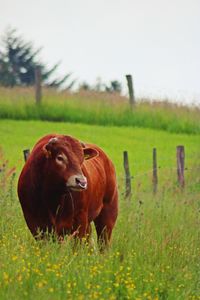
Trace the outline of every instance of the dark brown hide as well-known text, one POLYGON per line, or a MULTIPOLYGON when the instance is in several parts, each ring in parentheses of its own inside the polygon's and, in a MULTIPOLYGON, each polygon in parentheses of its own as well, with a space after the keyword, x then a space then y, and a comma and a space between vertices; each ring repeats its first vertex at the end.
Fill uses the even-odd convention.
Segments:
POLYGON ((52 134, 44 137, 39 140, 33 149, 20 175, 18 185, 18 195, 27 225, 34 237, 38 236, 39 231, 42 237, 45 232, 55 232, 61 240, 64 235, 77 232, 77 236, 81 238, 90 233, 90 223, 94 221, 97 233, 98 239, 107 245, 110 240, 112 231, 115 224, 118 212, 118 198, 116 178, 114 167, 111 161, 103 151, 95 145, 81 143, 76 139, 68 136, 52 134))

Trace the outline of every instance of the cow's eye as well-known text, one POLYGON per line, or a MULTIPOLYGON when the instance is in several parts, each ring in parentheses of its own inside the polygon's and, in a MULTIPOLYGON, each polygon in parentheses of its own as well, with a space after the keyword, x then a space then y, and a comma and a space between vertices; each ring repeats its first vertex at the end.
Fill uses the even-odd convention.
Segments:
POLYGON ((61 153, 57 155, 56 158, 56 162, 57 164, 62 166, 66 166, 66 165, 68 161, 66 155, 63 153, 61 153))
POLYGON ((56 159, 59 163, 64 162, 64 159, 62 155, 58 155, 56 158, 56 159))

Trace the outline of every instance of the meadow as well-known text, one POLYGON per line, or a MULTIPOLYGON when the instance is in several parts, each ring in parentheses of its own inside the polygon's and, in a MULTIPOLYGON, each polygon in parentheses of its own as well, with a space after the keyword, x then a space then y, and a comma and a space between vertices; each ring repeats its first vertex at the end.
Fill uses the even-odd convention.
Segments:
MULTIPOLYGON (((81 299, 200 299, 200 175, 199 171, 200 163, 200 139, 198 134, 191 134, 171 133, 167 131, 129 126, 105 126, 32 120, 0 120, 1 165, 7 160, 4 171, 0 172, 0 208, 1 212, 0 227, 0 299, 81 299), (35 242, 26 226, 16 194, 16 184, 19 173, 24 163, 22 149, 32 148, 38 138, 50 132, 70 134, 84 141, 89 141, 97 144, 103 148, 112 159, 116 167, 119 188, 120 202, 120 212, 114 232, 110 249, 103 254, 99 253, 97 247, 91 249, 87 244, 79 245, 74 252, 72 242, 67 237, 65 242, 61 245, 52 241, 35 242), (184 190, 177 185, 176 176, 176 146, 180 144, 184 145, 186 153, 186 184, 184 190), (128 150, 132 177, 132 196, 129 202, 124 199, 124 176, 122 154, 124 150, 128 150), (158 148, 159 182, 157 195, 152 194, 152 147, 158 148)), ((93 229, 93 239, 97 237, 93 229)))
POLYGON ((92 91, 80 91, 76 93, 71 93, 64 91, 59 92, 55 90, 43 89, 43 96, 41 105, 35 105, 34 92, 34 88, 16 88, 10 89, 4 88, 0 88, 0 118, 6 119, 23 120, 35 120, 58 121, 96 125, 111 126, 126 126, 157 129, 175 133, 200 134, 200 121, 199 116, 200 112, 200 108, 195 106, 190 107, 169 102, 168 100, 162 101, 154 99, 138 99, 133 111, 130 110, 128 98, 121 96, 117 94, 103 93, 92 91))

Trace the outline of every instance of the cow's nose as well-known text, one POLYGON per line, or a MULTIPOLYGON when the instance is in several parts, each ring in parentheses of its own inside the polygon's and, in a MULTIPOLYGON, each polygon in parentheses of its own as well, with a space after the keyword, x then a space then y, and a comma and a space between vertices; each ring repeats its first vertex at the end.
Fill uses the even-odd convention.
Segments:
POLYGON ((84 189, 88 188, 87 187, 87 181, 86 177, 82 176, 77 176, 75 179, 76 184, 81 188, 84 189))

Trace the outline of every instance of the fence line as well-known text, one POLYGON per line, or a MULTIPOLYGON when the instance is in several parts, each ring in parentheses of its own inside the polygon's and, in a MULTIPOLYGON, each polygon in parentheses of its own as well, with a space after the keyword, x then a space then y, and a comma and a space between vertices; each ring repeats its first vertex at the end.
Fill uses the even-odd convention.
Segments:
POLYGON ((42 89, 41 85, 42 79, 41 69, 38 65, 35 69, 35 96, 36 104, 40 104, 42 100, 42 89))
MULTIPOLYGON (((144 172, 138 174, 132 175, 129 177, 131 179, 129 180, 133 180, 138 177, 142 177, 149 174, 152 174, 153 169, 149 169, 144 172)), ((160 166, 159 170, 166 171, 166 170, 177 171, 177 168, 175 167, 171 167, 161 168, 160 166)), ((200 167, 197 167, 193 168, 185 168, 185 171, 189 171, 200 170, 200 167)), ((125 179, 125 177, 123 176, 117 176, 118 179, 125 179)))
MULTIPOLYGON (((160 163, 158 164, 158 168, 159 168, 163 167, 161 165, 162 163, 168 161, 169 163, 169 161, 173 163, 175 163, 176 159, 176 157, 172 158, 173 157, 168 157, 168 158, 160 156, 160 153, 159 155, 159 159, 160 163)), ((150 162, 150 158, 151 156, 149 155, 149 159, 146 159, 141 162, 134 162, 130 164, 133 166, 143 166, 152 164, 150 162)), ((191 160, 194 161, 194 153, 193 155, 189 155, 189 157, 187 154, 187 162, 191 160)), ((150 152, 146 151, 143 153, 147 153, 150 154, 148 153, 150 152)), ((200 158, 200 155, 199 156, 200 158)))
POLYGON ((125 196, 126 198, 130 198, 131 194, 131 185, 130 172, 129 165, 128 156, 128 152, 126 151, 123 152, 124 168, 125 172, 126 184, 125 183, 126 189, 125 196))
MULTIPOLYGON (((158 163, 157 162, 157 152, 156 148, 153 148, 153 164, 152 168, 142 173, 137 174, 133 176, 130 173, 130 169, 129 166, 125 166, 127 167, 125 168, 129 170, 127 173, 125 169, 125 179, 126 177, 125 186, 125 190, 131 190, 131 186, 130 185, 132 180, 138 177, 142 177, 151 173, 152 175, 153 192, 154 194, 157 192, 158 180, 158 168, 160 171, 161 167, 157 167, 158 163)), ((184 188, 185 184, 185 176, 184 172, 187 171, 196 169, 200 169, 200 167, 190 168, 185 168, 185 150, 183 145, 180 145, 176 147, 176 167, 165 168, 163 169, 162 167, 162 170, 176 170, 177 172, 177 181, 178 185, 182 188, 184 188)), ((128 162, 127 160, 126 165, 128 162)), ((127 155, 128 157, 128 152, 127 155)))
MULTIPOLYGON (((144 172, 137 174, 133 175, 132 174, 129 178, 132 180, 137 177, 142 177, 151 173, 153 173, 151 172, 155 169, 151 168, 153 169, 149 169, 144 172)), ((164 171, 165 170, 177 170, 177 168, 170 167, 162 168, 160 166, 159 170, 163 169, 162 170, 164 171)), ((123 176, 118 176, 119 179, 125 179, 125 177, 123 176)))
MULTIPOLYGON (((165 167, 158 166, 157 152, 157 148, 153 148, 152 157, 153 158, 152 163, 152 168, 147 170, 144 172, 133 175, 131 175, 129 164, 128 152, 126 151, 123 152, 123 164, 124 168, 125 176, 118 176, 118 179, 125 179, 125 198, 130 199, 131 197, 132 188, 131 187, 131 183, 134 179, 152 174, 152 186, 154 195, 157 191, 158 181, 159 176, 158 176, 160 171, 168 171, 166 170, 175 171, 176 169, 177 175, 177 181, 178 185, 182 188, 184 188, 185 184, 185 182, 184 173, 190 171, 200 170, 200 166, 196 166, 191 168, 185 167, 185 153, 184 146, 180 145, 176 147, 176 168, 175 166, 165 167)), ((23 151, 24 155, 24 160, 26 161, 30 155, 30 151, 31 150, 27 149, 23 151)))
POLYGON ((132 75, 128 74, 127 76, 126 74, 127 86, 128 84, 129 98, 130 107, 132 110, 135 104, 135 100, 134 89, 133 84, 132 75))
POLYGON ((184 171, 185 154, 184 146, 180 145, 178 146, 177 147, 177 171, 178 181, 181 187, 183 188, 185 184, 184 171))
POLYGON ((153 148, 153 181, 152 179, 153 183, 153 193, 155 194, 157 191, 158 180, 157 167, 157 152, 156 148, 153 148))
POLYGON ((23 149, 24 158, 25 162, 26 162, 30 154, 30 150, 29 149, 25 149, 24 151, 23 149))

